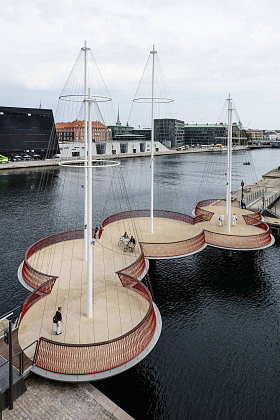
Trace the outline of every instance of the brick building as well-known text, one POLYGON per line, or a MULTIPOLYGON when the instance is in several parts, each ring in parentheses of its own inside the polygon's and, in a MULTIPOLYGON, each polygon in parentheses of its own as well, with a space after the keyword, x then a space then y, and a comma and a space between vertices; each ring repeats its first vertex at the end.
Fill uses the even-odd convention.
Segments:
MULTIPOLYGON (((72 122, 60 122, 56 123, 56 130, 58 137, 59 142, 84 142, 84 121, 76 120, 72 122)), ((112 136, 110 128, 98 121, 92 121, 92 133, 93 141, 98 142, 104 142, 112 140, 112 136)))

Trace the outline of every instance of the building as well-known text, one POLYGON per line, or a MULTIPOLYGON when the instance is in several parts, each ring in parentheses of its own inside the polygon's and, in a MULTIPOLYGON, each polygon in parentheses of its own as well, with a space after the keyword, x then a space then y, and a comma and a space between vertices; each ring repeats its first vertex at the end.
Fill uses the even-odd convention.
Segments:
POLYGON ((0 152, 8 156, 12 154, 33 151, 39 154, 43 157, 50 157, 58 152, 58 146, 54 124, 54 120, 52 110, 46 109, 23 108, 9 107, 0 107, 0 152))
MULTIPOLYGON (((146 141, 143 138, 141 141, 129 138, 131 139, 123 139, 119 141, 105 142, 93 143, 93 156, 106 155, 117 155, 128 154, 130 155, 138 153, 151 153, 151 141, 146 141)), ((80 158, 84 158, 85 154, 85 147, 84 142, 65 142, 60 144, 60 157, 64 159, 73 158, 73 157, 80 158)), ((154 142, 154 152, 165 152, 169 150, 163 145, 159 142, 154 142)))
MULTIPOLYGON (((184 141, 185 145, 191 146, 202 145, 209 145, 221 144, 225 145, 227 141, 227 125, 223 123, 207 124, 200 124, 196 123, 194 124, 190 124, 186 123, 184 129, 184 141)), ((232 129, 233 137, 233 144, 242 144, 247 143, 248 137, 245 130, 239 126, 242 124, 233 123, 232 129)))
POLYGON ((160 142, 169 148, 176 148, 184 145, 184 121, 179 120, 175 119, 169 119, 166 118, 162 119, 154 119, 154 140, 160 142))
POLYGON ((151 128, 138 128, 136 129, 132 129, 131 133, 137 135, 145 136, 144 137, 146 141, 151 141, 151 128))
POLYGON ((248 138, 253 141, 266 140, 267 138, 266 133, 265 135, 265 130, 253 129, 247 129, 248 138))
POLYGON ((44 158, 49 158, 59 153, 59 149, 54 121, 53 113, 51 109, 26 108, 8 107, 0 107, 0 154, 7 156, 12 156, 13 154, 28 153, 35 153, 44 158))
MULTIPOLYGON (((56 129, 58 137, 59 142, 80 142, 84 141, 84 121, 76 120, 72 122, 60 122, 56 123, 56 129)), ((112 141, 112 134, 110 129, 104 124, 98 121, 92 121, 92 133, 93 141, 97 142, 112 141)))

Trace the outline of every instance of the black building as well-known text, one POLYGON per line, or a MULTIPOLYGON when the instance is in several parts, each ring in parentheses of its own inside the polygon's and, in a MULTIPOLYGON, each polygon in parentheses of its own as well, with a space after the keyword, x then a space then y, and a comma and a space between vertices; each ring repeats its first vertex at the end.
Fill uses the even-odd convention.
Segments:
POLYGON ((184 145, 184 121, 179 120, 175 119, 169 119, 166 118, 162 119, 154 119, 154 140, 160 142, 169 148, 176 148, 184 145))
POLYGON ((29 152, 33 152, 39 155, 43 158, 47 158, 52 157, 59 152, 59 148, 58 143, 52 110, 48 109, 21 108, 11 107, 0 107, 0 153, 6 156, 10 156, 16 153, 29 152))

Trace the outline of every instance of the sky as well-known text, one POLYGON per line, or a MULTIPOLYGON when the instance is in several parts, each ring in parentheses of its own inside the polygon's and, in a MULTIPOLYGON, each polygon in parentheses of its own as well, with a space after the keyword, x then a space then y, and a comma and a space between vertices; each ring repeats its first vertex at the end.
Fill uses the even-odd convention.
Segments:
MULTIPOLYGON (((0 17, 1 52, 0 69, 1 106, 38 107, 42 101, 42 107, 56 109, 59 96, 84 40, 88 42, 108 87, 113 101, 107 114, 108 124, 115 121, 118 105, 122 122, 126 123, 133 98, 153 43, 156 47, 168 96, 175 99, 173 104, 159 106, 164 110, 160 116, 168 116, 189 122, 216 122, 220 119, 225 99, 230 91, 244 127, 271 129, 280 129, 279 109, 280 87, 280 34, 279 27, 280 3, 275 0, 237 0, 233 1, 223 0, 140 0, 56 0, 10 0, 1 4, 0 17)), ((132 123, 136 125, 149 126, 150 105, 139 105, 133 104, 132 123)))

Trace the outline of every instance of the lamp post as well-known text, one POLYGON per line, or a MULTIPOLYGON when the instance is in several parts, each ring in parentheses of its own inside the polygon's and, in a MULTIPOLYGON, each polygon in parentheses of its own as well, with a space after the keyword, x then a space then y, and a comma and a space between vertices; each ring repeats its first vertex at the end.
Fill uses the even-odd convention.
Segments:
POLYGON ((244 182, 242 179, 241 184, 241 208, 244 209, 246 207, 244 201, 244 182))

